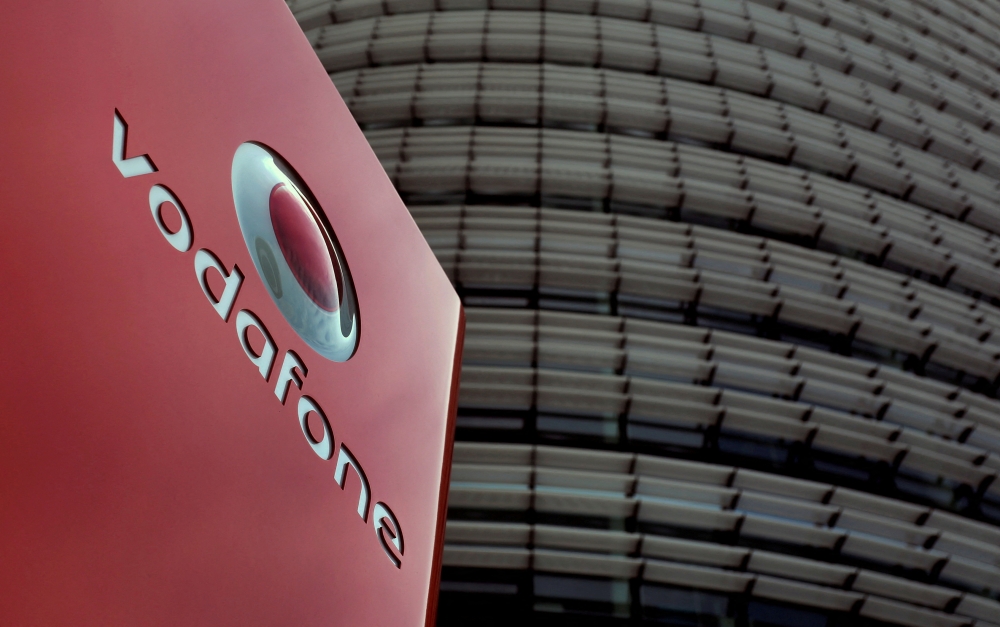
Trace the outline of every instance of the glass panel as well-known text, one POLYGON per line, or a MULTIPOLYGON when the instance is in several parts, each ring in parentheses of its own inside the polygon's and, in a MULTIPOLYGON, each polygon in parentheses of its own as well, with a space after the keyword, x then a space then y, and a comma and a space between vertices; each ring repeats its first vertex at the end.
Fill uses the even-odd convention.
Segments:
POLYGON ((700 449, 703 445, 704 439, 704 434, 700 432, 687 430, 666 428, 633 423, 629 423, 627 429, 628 439, 652 442, 673 447, 692 448, 700 449))
POLYGON ((537 427, 539 431, 544 431, 569 434, 590 436, 602 438, 611 441, 617 441, 618 433, 618 422, 611 420, 598 420, 547 415, 539 415, 537 421, 537 427))
POLYGON ((648 585, 643 585, 640 590, 643 618, 658 625, 664 625, 694 627, 731 627, 736 624, 729 596, 699 591, 648 585))
POLYGON ((613 580, 591 579, 545 575, 535 575, 534 579, 535 595, 541 597, 583 600, 590 601, 616 603, 628 603, 630 597, 627 582, 613 580))
POLYGON ((786 606, 755 601, 751 601, 748 606, 748 624, 752 627, 825 627, 828 623, 828 617, 817 612, 794 608, 786 606))

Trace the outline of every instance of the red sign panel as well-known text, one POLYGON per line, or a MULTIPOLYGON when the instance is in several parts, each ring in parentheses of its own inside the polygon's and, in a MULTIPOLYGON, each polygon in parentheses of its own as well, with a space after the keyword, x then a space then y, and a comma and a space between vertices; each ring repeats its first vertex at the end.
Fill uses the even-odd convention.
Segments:
POLYGON ((0 394, 0 625, 21 626, 420 625, 433 621, 463 326, 461 303, 287 8, 280 0, 233 3, 197 0, 79 3, 44 0, 8 6, 0 23, 0 189, 2 196, 0 336, 4 350, 0 394))

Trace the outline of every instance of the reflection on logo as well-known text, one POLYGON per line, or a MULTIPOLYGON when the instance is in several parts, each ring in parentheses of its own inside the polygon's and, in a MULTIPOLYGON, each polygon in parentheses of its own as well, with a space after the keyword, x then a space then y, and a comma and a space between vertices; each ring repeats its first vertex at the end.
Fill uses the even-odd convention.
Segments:
POLYGON ((359 336, 359 317, 355 292, 348 268, 332 230, 314 198, 304 183, 284 159, 261 144, 248 142, 241 145, 234 156, 232 171, 232 186, 238 220, 247 246, 258 272, 268 287, 269 293, 289 323, 306 342, 321 355, 334 361, 346 361, 355 353, 359 336))
POLYGON ((263 276, 275 297, 280 299, 283 295, 276 261, 273 253, 265 241, 258 236, 255 240, 255 248, 261 272, 263 276))

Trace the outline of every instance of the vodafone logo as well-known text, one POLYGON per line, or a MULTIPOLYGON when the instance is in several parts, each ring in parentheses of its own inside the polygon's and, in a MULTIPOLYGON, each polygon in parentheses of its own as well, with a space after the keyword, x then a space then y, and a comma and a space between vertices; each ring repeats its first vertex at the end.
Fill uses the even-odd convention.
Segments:
MULTIPOLYGON (((339 362, 347 361, 357 350, 360 329, 357 299, 351 276, 331 226, 306 185, 282 157, 262 144, 250 142, 238 146, 232 164, 232 189, 239 226, 258 273, 283 316, 302 339, 323 358, 339 362)), ((404 547, 401 526, 388 504, 374 500, 373 489, 361 464, 344 443, 334 439, 335 416, 329 416, 314 398, 303 393, 294 404, 300 429, 310 449, 323 461, 334 461, 332 479, 343 491, 349 481, 360 484, 357 512, 363 524, 371 524, 381 548, 395 568, 401 568, 404 547)), ((246 356, 265 382, 273 384, 274 397, 284 407, 293 389, 304 389, 309 368, 298 352, 287 348, 279 362, 279 348, 259 315, 246 308, 237 310, 234 323, 236 336, 246 356), (259 341, 251 342, 250 334, 256 335, 259 341)), ((225 324, 230 323, 245 276, 236 263, 229 269, 212 250, 203 247, 194 251, 193 264, 197 281, 209 303, 225 324), (223 289, 213 289, 208 282, 212 272, 222 279, 223 289)), ((162 184, 153 184, 149 192, 149 207, 154 223, 168 244, 180 253, 187 254, 194 248, 195 233, 190 216, 174 191, 162 184), (173 212, 177 219, 168 221, 179 226, 170 228, 165 217, 173 212)), ((127 123, 116 109, 114 116, 112 161, 125 179, 159 172, 147 154, 126 158, 127 123)))
POLYGON ((257 143, 245 143, 236 150, 232 168, 232 186, 236 212, 245 241, 259 275, 264 279, 270 294, 288 322, 304 340, 321 355, 334 361, 347 361, 356 351, 359 334, 359 321, 357 301, 349 270, 332 230, 312 194, 287 162, 273 151, 257 143))

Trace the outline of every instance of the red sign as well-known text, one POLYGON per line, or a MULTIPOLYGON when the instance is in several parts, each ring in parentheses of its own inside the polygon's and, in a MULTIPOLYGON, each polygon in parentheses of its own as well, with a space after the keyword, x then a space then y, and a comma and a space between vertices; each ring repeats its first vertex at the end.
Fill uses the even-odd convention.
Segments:
POLYGON ((279 0, 235 3, 171 0, 76 3, 44 0, 10 5, 0 23, 0 125, 2 203, 0 333, 4 354, 0 389, 0 624, 16 627, 59 625, 87 626, 422 625, 433 622, 463 327, 460 301, 285 5, 279 0))

